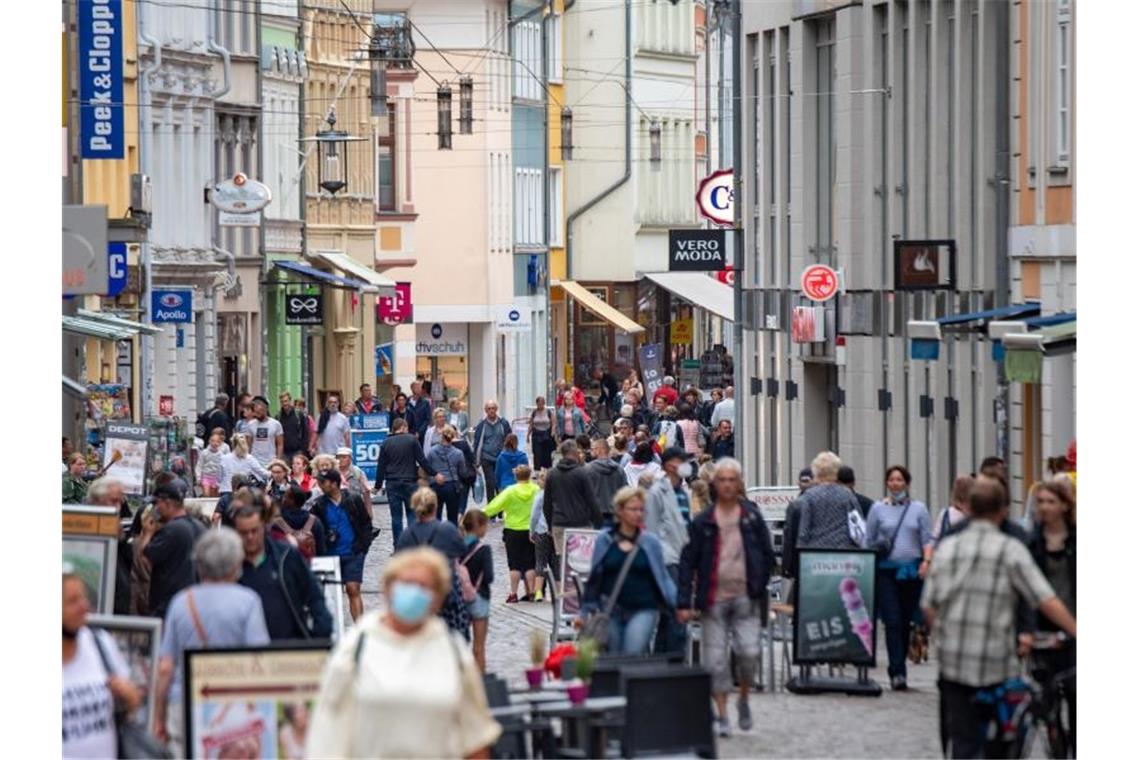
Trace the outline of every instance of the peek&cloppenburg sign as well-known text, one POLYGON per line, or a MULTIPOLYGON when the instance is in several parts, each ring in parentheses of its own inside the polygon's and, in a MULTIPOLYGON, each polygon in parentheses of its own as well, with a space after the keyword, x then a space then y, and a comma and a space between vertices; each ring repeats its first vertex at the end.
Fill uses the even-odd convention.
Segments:
POLYGON ((78 4, 78 64, 80 111, 80 156, 85 159, 120 159, 124 157, 122 22, 121 0, 86 0, 78 4))

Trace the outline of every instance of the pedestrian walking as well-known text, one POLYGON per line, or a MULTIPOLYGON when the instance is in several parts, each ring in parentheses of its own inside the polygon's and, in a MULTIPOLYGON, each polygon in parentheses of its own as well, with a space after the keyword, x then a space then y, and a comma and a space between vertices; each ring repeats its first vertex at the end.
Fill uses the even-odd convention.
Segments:
POLYGON ((304 508, 310 494, 295 484, 290 484, 280 501, 280 513, 269 522, 284 536, 284 541, 297 550, 308 564, 314 556, 324 556, 328 553, 326 540, 327 532, 321 520, 304 508))
POLYGON ((326 604, 323 591, 302 555, 287 544, 271 539, 261 511, 254 507, 243 507, 234 514, 235 529, 241 540, 244 556, 239 583, 257 594, 260 598, 267 631, 271 640, 326 638, 332 633, 332 619, 326 604))
POLYGON ((221 461, 222 474, 219 486, 222 495, 233 490, 232 482, 235 475, 254 476, 264 483, 270 480, 271 475, 258 459, 250 454, 248 438, 241 433, 237 433, 231 440, 229 453, 222 456, 221 461))
POLYGON ((86 457, 82 454, 77 452, 70 455, 67 461, 67 472, 63 475, 62 486, 62 503, 69 503, 80 504, 85 502, 88 484, 84 477, 87 465, 86 457))
POLYGON ((330 394, 326 400, 326 405, 319 418, 316 431, 317 437, 316 449, 319 454, 334 454, 339 447, 351 445, 350 438, 350 423, 348 419, 340 410, 340 398, 335 394, 330 394))
POLYGON ((221 428, 223 432, 223 440, 228 440, 234 432, 234 423, 227 411, 231 398, 225 393, 220 393, 216 395, 213 407, 200 414, 196 422, 196 436, 205 440, 216 428, 221 428))
POLYGON ((274 459, 269 463, 268 468, 270 475, 270 479, 266 486, 266 490, 271 499, 275 502, 279 502, 288 486, 289 486, 290 467, 281 459, 274 459))
POLYGON ((384 568, 380 585, 387 602, 385 610, 369 612, 338 642, 328 660, 314 708, 306 744, 306 757, 402 758, 489 757, 490 747, 496 743, 502 730, 489 713, 481 674, 473 656, 436 616, 452 588, 448 562, 431 548, 418 548, 394 555, 384 568))
POLYGON ((405 515, 409 525, 415 520, 410 503, 411 496, 417 486, 418 474, 417 467, 422 469, 430 476, 435 474, 435 470, 430 467, 419 442, 410 431, 406 419, 396 416, 390 423, 390 432, 380 449, 377 467, 377 481, 384 483, 390 511, 393 536, 393 548, 397 546, 405 524, 405 515))
POLYGON ((529 465, 529 461, 525 452, 519 450, 519 443, 517 435, 512 432, 505 437, 503 447, 496 460, 495 475, 496 487, 500 492, 515 483, 514 469, 521 465, 529 465))
POLYGON ((892 690, 905 690, 908 686, 906 661, 911 628, 934 547, 928 509, 922 502, 910 499, 909 490, 912 476, 903 465, 893 465, 887 469, 885 479, 887 496, 873 504, 866 521, 866 547, 875 549, 878 556, 876 575, 876 592, 879 615, 884 625, 888 654, 888 673, 892 690))
POLYGON ((735 445, 733 426, 733 421, 729 418, 723 418, 717 424, 707 444, 707 452, 714 461, 724 457, 734 457, 735 445))
POLYGON ((581 462, 580 451, 576 442, 571 440, 562 443, 559 450, 561 457, 556 465, 548 472, 543 507, 545 520, 551 531, 557 558, 564 552, 565 529, 570 528, 596 528, 602 524, 602 515, 600 507, 594 500, 589 478, 581 462))
POLYGON ((557 422, 556 427, 559 440, 573 439, 585 432, 585 419, 582 411, 574 402, 574 393, 568 390, 564 393, 556 414, 557 422))
POLYGON ((642 436, 642 440, 637 445, 632 455, 630 462, 625 465, 623 469, 628 485, 638 488, 642 475, 647 475, 654 479, 661 468, 655 459, 652 443, 648 440, 647 436, 642 436))
POLYGON ((298 487, 307 493, 311 493, 317 485, 310 470, 310 463, 308 457, 302 453, 297 453, 291 459, 290 482, 298 487))
POLYGON ((615 525, 601 530, 596 539, 590 565, 590 571, 581 599, 581 617, 587 630, 591 614, 600 610, 608 616, 607 640, 598 642, 606 651, 628 655, 648 655, 660 611, 664 608, 673 613, 677 600, 677 587, 667 571, 661 542, 656 535, 642 529, 646 506, 645 492, 639 488, 627 486, 619 491, 614 498, 615 525))
POLYGON ((87 620, 90 609, 87 586, 70 563, 65 563, 62 576, 62 755, 65 759, 78 758, 105 759, 119 757, 115 715, 117 709, 125 710, 129 717, 142 705, 142 694, 130 679, 130 668, 113 637, 105 631, 88 627, 87 620))
POLYGON ((364 504, 365 508, 370 519, 373 517, 372 488, 365 473, 357 466, 353 462, 352 450, 348 447, 339 447, 335 455, 337 470, 340 474, 342 479, 342 487, 346 490, 359 496, 364 504))
POLYGON ((298 454, 307 454, 310 450, 310 433, 307 416, 294 405, 291 394, 283 391, 279 396, 280 407, 276 419, 281 427, 283 439, 283 457, 286 461, 290 461, 298 454))
POLYGON ((970 475, 961 475, 956 477, 952 488, 950 505, 943 509, 938 518, 932 525, 932 536, 936 544, 944 536, 949 534, 949 530, 967 517, 969 494, 974 482, 974 477, 970 475))
POLYGON ((679 419, 677 423, 681 439, 680 444, 690 457, 698 457, 702 452, 707 433, 701 423, 696 419, 694 407, 682 403, 678 408, 679 419))
POLYGON ((848 513, 859 510, 859 504, 851 490, 837 482, 838 471, 842 464, 838 456, 826 450, 818 454, 812 461, 811 470, 814 485, 802 493, 796 547, 801 550, 811 548, 851 548, 860 545, 852 538, 848 528, 848 513))
POLYGON ((184 652, 188 649, 209 649, 264 646, 270 642, 260 597, 253 591, 236 583, 242 574, 243 551, 241 539, 233 529, 223 527, 205 533, 194 547, 193 556, 199 582, 182 590, 172 599, 164 620, 162 641, 159 651, 154 711, 155 719, 154 734, 165 742, 177 758, 184 754, 183 670, 184 652))
MULTIPOLYGON (((643 526, 646 531, 658 537, 661 543, 665 568, 674 584, 679 580, 679 565, 681 552, 688 541, 686 518, 689 511, 689 498, 686 491, 685 478, 691 474, 691 466, 683 449, 671 447, 662 452, 662 474, 654 479, 647 491, 643 526)), ((659 653, 683 651, 686 643, 686 627, 677 622, 671 609, 659 622, 654 650, 659 653)))
POLYGON ((613 510, 613 499, 617 492, 628 484, 625 472, 613 458, 609 442, 606 438, 599 438, 591 441, 591 451, 594 457, 586 466, 586 471, 595 503, 601 507, 603 525, 612 525, 614 521, 613 510))
POLYGON ((223 429, 219 427, 213 429, 210 433, 206 444, 199 453, 198 464, 199 485, 204 496, 217 498, 224 473, 222 458, 230 452, 230 447, 225 442, 225 434, 223 429))
POLYGON ((423 437, 423 449, 426 457, 435 445, 439 444, 441 439, 443 430, 447 423, 447 412, 442 408, 436 408, 432 413, 432 424, 427 428, 423 437))
POLYGON ((532 412, 528 420, 527 440, 530 445, 536 470, 548 469, 553 466, 552 455, 556 447, 553 431, 555 423, 555 414, 546 404, 545 397, 539 396, 535 399, 536 407, 532 412))
MULTIPOLYGON (((427 464, 435 474, 431 486, 439 502, 446 507, 448 521, 457 526, 466 506, 460 501, 463 491, 461 477, 466 467, 466 462, 462 453, 452 445, 458 434, 455 429, 445 425, 439 444, 433 447, 427 458, 427 464)), ((443 517, 441 508, 439 517, 443 517)))
POLYGON ((851 490, 858 502, 860 511, 865 520, 868 516, 874 501, 859 492, 856 487, 856 478, 855 471, 849 466, 843 465, 838 469, 837 482, 845 486, 851 490))
POLYGON ((535 582, 534 601, 539 602, 543 601, 545 588, 546 570, 550 570, 553 579, 558 580, 560 576, 560 568, 557 566, 553 540, 543 512, 546 478, 549 471, 539 471, 532 479, 539 488, 533 500, 529 525, 529 537, 535 551, 535 582))
POLYGON ((678 622, 685 623, 692 619, 694 609, 701 614, 701 648, 703 664, 712 672, 714 701, 716 705, 718 732, 723 738, 732 734, 726 704, 734 681, 730 669, 730 640, 737 668, 738 697, 737 702, 738 727, 744 731, 750 730, 753 724, 748 695, 758 667, 761 621, 767 619, 768 581, 774 558, 770 534, 758 507, 746 499, 742 468, 735 459, 723 458, 714 465, 715 505, 694 518, 689 527, 689 540, 682 552, 679 569, 678 622))
POLYGON ((382 407, 379 399, 373 395, 371 384, 363 383, 359 388, 360 395, 353 404, 359 413, 367 415, 381 412, 382 407))
POLYGON ((485 511, 486 518, 490 518, 501 513, 505 514, 503 536, 510 576, 509 591, 506 603, 517 603, 520 599, 517 594, 520 579, 524 582, 524 595, 521 600, 525 602, 534 601, 535 577, 535 551, 530 539, 530 522, 534 500, 539 491, 537 484, 531 482, 531 468, 524 463, 515 468, 514 476, 518 481, 500 492, 488 505, 485 511))
POLYGON ((495 467, 498 456, 502 449, 506 436, 512 433, 509 421, 499 416, 499 406, 497 400, 489 399, 484 406, 485 415, 475 428, 474 437, 474 445, 477 463, 484 477, 485 497, 488 502, 497 494, 498 490, 495 474, 495 467))
POLYGON ((735 417, 735 409, 734 390, 733 386, 727 386, 723 392, 723 398, 715 401, 709 418, 709 423, 710 427, 714 428, 718 427, 721 421, 726 420, 734 423, 735 417))
POLYGON ((679 398, 679 394, 676 388, 676 382, 673 376, 667 375, 663 378, 662 385, 655 390, 651 400, 656 403, 659 398, 664 400, 665 406, 675 405, 679 398))
POLYGON ((278 420, 268 416, 269 403, 263 396, 255 396, 252 402, 253 416, 247 424, 246 431, 251 439, 251 453, 265 467, 274 459, 281 459, 284 455, 284 437, 282 424, 278 420))
POLYGON ((469 640, 471 620, 467 605, 460 593, 457 563, 464 556, 465 546, 456 524, 438 519, 439 505, 436 493, 429 488, 421 487, 412 496, 412 506, 417 520, 401 534, 396 553, 422 546, 430 547, 442 553, 451 565, 451 589, 438 612, 452 630, 469 640))
POLYGON ((998 530, 1005 511, 1006 491, 999 480, 980 476, 969 493, 971 518, 962 530, 943 538, 936 549, 920 602, 937 643, 941 721, 949 741, 949 756, 956 758, 1008 757, 1008 743, 988 732, 996 713, 985 710, 981 703, 1010 679, 1021 675, 1015 640, 1015 610, 1018 597, 1075 639, 1076 621, 1046 579, 1023 544, 998 530))
POLYGON ((340 473, 334 469, 320 471, 317 478, 321 496, 312 507, 312 512, 323 524, 327 532, 326 541, 326 554, 339 557, 341 576, 349 602, 350 613, 355 622, 363 612, 363 601, 361 595, 364 561, 373 537, 371 520, 360 497, 349 491, 342 490, 340 473))
POLYGON ((448 402, 447 423, 454 427, 461 438, 465 437, 469 432, 469 422, 467 413, 463 409, 463 402, 458 398, 453 398, 448 402))
POLYGON ((147 606, 151 616, 163 617, 172 598, 180 591, 194 583, 195 568, 192 556, 195 543, 206 530, 203 523, 186 512, 184 503, 187 487, 179 478, 155 487, 151 497, 152 509, 142 518, 141 532, 135 544, 135 564, 144 567, 149 573, 149 590, 147 606))
POLYGON ((408 405, 408 399, 406 395, 402 393, 397 393, 394 398, 392 410, 391 409, 389 424, 390 428, 396 419, 403 419, 407 425, 408 430, 415 436, 415 416, 408 405))
POLYGON ((409 426, 422 444, 425 432, 430 423, 432 416, 432 404, 422 381, 418 380, 411 383, 412 398, 407 402, 410 415, 409 426))
POLYGON ((471 510, 463 514, 462 525, 465 553, 460 563, 467 573, 472 593, 465 598, 472 623, 472 650, 480 672, 486 672, 486 642, 489 622, 491 586, 494 579, 494 566, 491 548, 484 541, 489 525, 488 516, 479 510, 471 510))

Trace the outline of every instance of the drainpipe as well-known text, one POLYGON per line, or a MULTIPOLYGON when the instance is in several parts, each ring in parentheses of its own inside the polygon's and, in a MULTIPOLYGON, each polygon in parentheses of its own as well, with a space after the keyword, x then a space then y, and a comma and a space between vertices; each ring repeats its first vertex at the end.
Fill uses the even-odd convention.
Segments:
MULTIPOLYGON (((210 2, 209 31, 206 44, 207 49, 221 57, 223 66, 223 82, 220 88, 209 93, 208 97, 215 101, 225 96, 231 90, 231 55, 229 50, 217 42, 216 37, 217 14, 218 10, 216 2, 210 2)), ((224 285, 213 285, 213 291, 222 286, 227 293, 236 286, 237 282, 235 257, 233 253, 220 247, 216 241, 211 243, 211 249, 216 259, 224 259, 227 263, 227 275, 224 285)), ((208 404, 210 394, 205 393, 207 383, 198 383, 199 407, 208 404)), ((212 296, 212 308, 208 313, 208 319, 216 323, 217 307, 217 297, 215 292, 212 296)), ((199 366, 199 371, 204 378, 206 368, 199 366)), ((212 236, 216 234, 216 226, 211 224, 212 236)), ((205 341, 205 333, 200 340, 205 341)), ((218 356, 215 350, 214 357, 218 356)))
POLYGON ((228 49, 218 44, 211 33, 210 37, 207 41, 207 49, 221 56, 223 64, 223 83, 221 88, 210 93, 209 97, 215 100, 225 96, 231 90, 231 55, 228 49))
MULTIPOLYGON (((1009 12, 1003 8, 995 14, 997 43, 995 53, 997 92, 995 112, 995 142, 996 154, 994 183, 995 226, 996 230, 995 251, 996 264, 995 281, 995 306, 1001 307, 1009 304, 1009 237, 1010 214, 1009 201, 1010 123, 1009 118, 1010 96, 1010 21, 1009 12)), ((999 367, 1000 379, 998 392, 999 406, 1003 413, 998 420, 998 453, 1006 462, 1010 462, 1010 386, 1003 367, 999 367)))
MULTIPOLYGON (((162 65, 162 44, 154 37, 146 33, 147 3, 140 3, 137 8, 138 18, 138 46, 149 45, 153 56, 153 63, 139 70, 140 107, 138 113, 139 145, 139 161, 140 173, 147 174, 146 168, 151 158, 152 100, 149 81, 151 75, 159 71, 162 65)), ((146 332, 139 339, 140 408, 136 413, 140 422, 153 407, 154 357, 154 337, 146 332)), ((140 246, 140 262, 143 278, 143 291, 140 297, 143 324, 151 324, 151 295, 153 287, 152 247, 148 237, 140 246)))

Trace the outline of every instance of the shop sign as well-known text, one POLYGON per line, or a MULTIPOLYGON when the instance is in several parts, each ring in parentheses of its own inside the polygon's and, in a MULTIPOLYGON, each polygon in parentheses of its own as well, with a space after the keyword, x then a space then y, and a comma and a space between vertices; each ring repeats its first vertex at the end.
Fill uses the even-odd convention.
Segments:
POLYGON ((127 266, 127 244, 120 242, 110 242, 108 246, 108 286, 106 296, 111 297, 119 296, 128 285, 127 266))
POLYGON ((395 288, 395 293, 391 296, 381 296, 377 298, 377 320, 387 325, 410 324, 413 320, 413 311, 411 283, 407 282, 397 282, 395 288))
POLYGON ((670 326, 670 342, 675 345, 688 345, 692 343, 694 330, 694 322, 693 318, 675 319, 670 326))
POLYGON ((532 326, 530 309, 513 305, 493 307, 494 311, 495 327, 500 332, 525 332, 530 330, 532 326))
POLYGON ((798 306, 793 308, 792 321, 792 342, 797 343, 806 343, 823 342, 825 338, 825 323, 824 308, 815 306, 798 306))
POLYGON ((801 274, 801 288, 804 295, 811 300, 820 303, 828 301, 839 291, 839 278, 837 272, 828 266, 820 264, 816 264, 807 267, 801 274))
POLYGON ((669 229, 669 271, 720 271, 726 266, 726 237, 724 229, 669 229))
POLYGON ((800 490, 798 486, 775 486, 773 487, 756 487, 747 489, 746 497, 756 504, 765 520, 776 523, 783 523, 786 519, 787 508, 800 496, 800 490))
POLYGON ((272 193, 268 186, 239 172, 232 178, 215 184, 210 195, 210 202, 222 212, 233 214, 252 214, 266 207, 272 199, 272 193))
POLYGON ((318 293, 314 294, 291 293, 286 295, 285 304, 285 325, 319 325, 323 323, 323 295, 318 293))
POLYGON ((62 226, 62 276, 61 283, 63 295, 101 295, 105 293, 108 283, 108 249, 106 207, 95 205, 65 205, 63 209, 62 226))
POLYGON ((467 323, 417 323, 416 328, 416 354, 430 356, 465 356, 468 352, 467 323))
POLYGON ((682 359, 679 377, 679 388, 683 390, 690 386, 698 386, 699 384, 701 363, 699 359, 682 359))
POLYGON ((724 169, 716 172, 702 180, 697 191, 696 200, 700 214, 711 221, 721 225, 730 226, 735 223, 734 206, 733 169, 724 169))
POLYGON ((954 290, 956 286, 956 244, 954 240, 895 240, 894 244, 895 290, 954 290))
POLYGON ((188 323, 192 321, 192 302, 193 290, 153 290, 152 294, 151 319, 152 323, 188 323))
POLYGON ((236 213, 223 211, 219 211, 218 217, 219 225, 225 227, 246 227, 255 228, 260 226, 261 220, 261 212, 243 213, 236 213))
POLYGON ((661 344, 644 344, 639 349, 639 356, 641 371, 647 399, 652 399, 655 392, 663 383, 664 376, 662 358, 663 352, 661 344))
POLYGON ((87 0, 78 4, 78 38, 77 49, 80 109, 80 154, 83 159, 122 159, 124 155, 123 76, 124 64, 122 48, 123 28, 121 0, 87 0))
POLYGON ((806 549, 800 552, 794 611, 794 663, 799 664, 846 664, 875 667, 876 640, 875 552, 868 550, 832 550, 806 549))

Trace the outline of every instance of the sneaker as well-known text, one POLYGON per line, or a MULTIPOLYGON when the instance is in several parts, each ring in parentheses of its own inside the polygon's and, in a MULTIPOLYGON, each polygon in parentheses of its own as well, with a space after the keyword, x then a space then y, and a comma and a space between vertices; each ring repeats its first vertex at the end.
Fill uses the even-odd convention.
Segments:
POLYGON ((536 591, 534 595, 533 601, 538 602, 543 602, 543 591, 536 591))
POLYGON ((716 723, 718 735, 723 738, 730 737, 732 732, 730 722, 727 716, 716 718, 716 723))
POLYGON ((535 598, 534 594, 527 594, 519 601, 531 603, 530 602, 535 602, 535 598))
POLYGON ((891 689, 895 691, 906 691, 908 687, 906 679, 904 676, 896 676, 891 678, 890 685, 891 683, 891 689))
POLYGON ((519 599, 516 593, 511 593, 504 602, 508 604, 518 603, 519 599))
POLYGON ((741 731, 748 731, 752 729, 753 723, 749 702, 745 699, 738 699, 737 704, 738 720, 738 724, 741 731))

